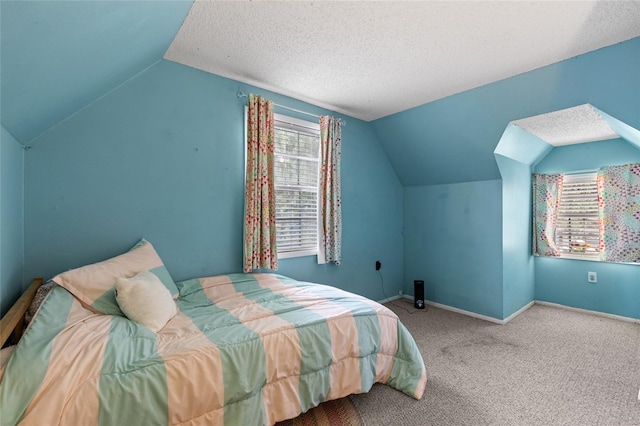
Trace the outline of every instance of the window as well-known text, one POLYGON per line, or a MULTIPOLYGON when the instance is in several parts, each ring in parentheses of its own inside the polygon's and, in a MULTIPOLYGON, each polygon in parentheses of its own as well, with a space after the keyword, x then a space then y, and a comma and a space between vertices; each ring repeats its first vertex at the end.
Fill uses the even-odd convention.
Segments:
POLYGON ((278 257, 283 258, 313 255, 317 254, 318 238, 317 208, 319 153, 319 124, 289 117, 274 113, 275 141, 275 164, 274 168, 276 199, 276 224, 278 257))
POLYGON ((599 231, 597 185, 596 181, 597 173, 565 174, 563 181, 563 187, 559 203, 555 239, 556 245, 562 257, 570 257, 587 258, 598 261, 599 231))

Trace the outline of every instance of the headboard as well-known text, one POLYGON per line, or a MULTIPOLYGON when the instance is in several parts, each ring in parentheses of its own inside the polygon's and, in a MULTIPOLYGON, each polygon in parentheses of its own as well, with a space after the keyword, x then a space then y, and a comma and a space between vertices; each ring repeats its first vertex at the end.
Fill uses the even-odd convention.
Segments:
POLYGON ((4 315, 0 321, 0 347, 3 347, 9 338, 13 336, 13 341, 17 343, 21 336, 24 330, 24 317, 26 312, 35 296, 38 289, 43 283, 44 279, 39 277, 34 279, 27 289, 5 315, 4 315))

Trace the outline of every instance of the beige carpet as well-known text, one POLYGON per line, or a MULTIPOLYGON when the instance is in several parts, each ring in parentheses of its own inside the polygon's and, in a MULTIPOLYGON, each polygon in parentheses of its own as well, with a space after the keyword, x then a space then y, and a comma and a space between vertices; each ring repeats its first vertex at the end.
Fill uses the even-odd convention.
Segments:
POLYGON ((429 306, 426 311, 416 310, 403 299, 386 304, 395 311, 414 336, 420 348, 427 367, 428 381, 424 398, 416 401, 384 385, 375 385, 369 394, 349 396, 365 425, 605 425, 640 426, 640 402, 638 398, 640 383, 640 325, 536 304, 506 325, 498 325, 429 306))

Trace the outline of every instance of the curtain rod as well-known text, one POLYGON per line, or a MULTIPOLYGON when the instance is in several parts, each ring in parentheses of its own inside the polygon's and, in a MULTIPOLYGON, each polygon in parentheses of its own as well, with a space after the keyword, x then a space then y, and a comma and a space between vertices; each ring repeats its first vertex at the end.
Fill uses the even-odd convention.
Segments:
MULTIPOLYGON (((303 114, 317 118, 321 117, 320 116, 315 114, 296 109, 279 104, 273 102, 274 106, 275 106, 286 109, 290 111, 303 114)), ((240 98, 246 98, 249 96, 244 92, 238 89, 237 93, 237 97, 240 98)), ((346 126, 347 122, 344 120, 340 118, 336 119, 340 122, 341 126, 346 126)))

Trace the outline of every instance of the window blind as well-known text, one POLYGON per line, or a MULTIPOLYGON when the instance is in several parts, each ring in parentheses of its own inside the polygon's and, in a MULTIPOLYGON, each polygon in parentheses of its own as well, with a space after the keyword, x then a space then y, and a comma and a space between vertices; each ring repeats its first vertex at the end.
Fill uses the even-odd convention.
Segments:
POLYGON ((556 231, 556 244, 560 253, 588 257, 598 256, 599 234, 597 187, 596 179, 597 173, 591 173, 569 174, 564 176, 562 193, 559 203, 556 231))
POLYGON ((275 138, 275 164, 276 216, 277 244, 279 257, 285 257, 292 254, 317 254, 317 209, 319 150, 319 124, 274 114, 275 138))

